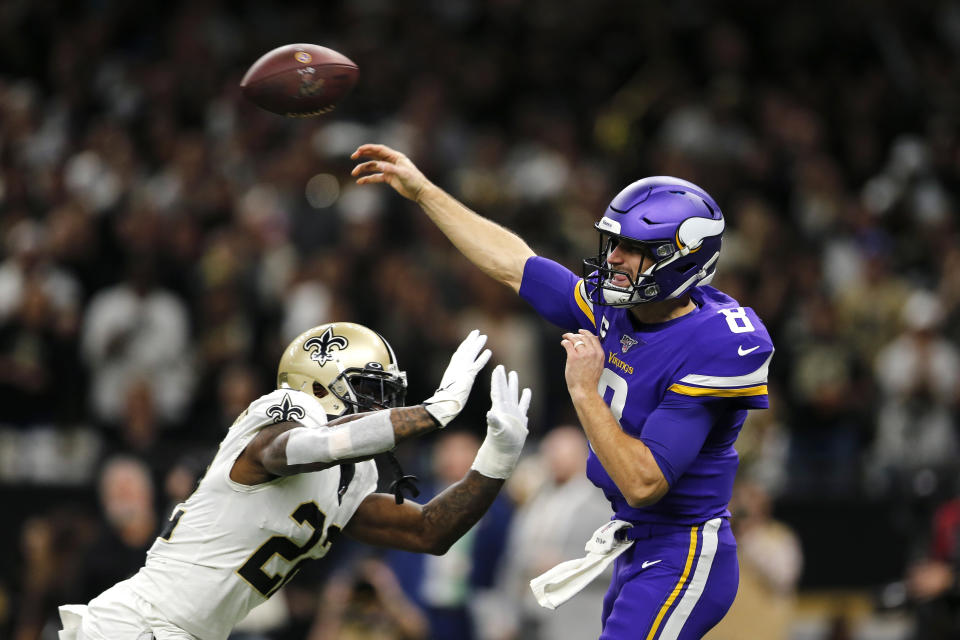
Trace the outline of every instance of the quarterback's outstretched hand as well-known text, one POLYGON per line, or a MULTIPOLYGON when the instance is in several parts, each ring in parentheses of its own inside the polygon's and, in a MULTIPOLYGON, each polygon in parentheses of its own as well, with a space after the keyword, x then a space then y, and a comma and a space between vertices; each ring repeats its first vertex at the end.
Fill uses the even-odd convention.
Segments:
POLYGON ((490 478, 505 479, 510 476, 519 458, 528 433, 527 424, 527 413, 531 399, 531 391, 527 387, 520 393, 517 373, 513 370, 507 376, 503 365, 498 365, 493 372, 491 382, 491 408, 487 414, 487 435, 479 450, 471 468, 490 478))
POLYGON ((387 183, 401 195, 416 202, 424 189, 430 183, 414 164, 403 154, 387 146, 379 144, 363 144, 350 156, 354 161, 364 157, 369 159, 359 164, 352 170, 351 175, 358 177, 357 184, 387 183))
POLYGON ((436 392, 423 403, 428 411, 439 423, 441 428, 445 427, 464 407, 477 374, 493 354, 489 349, 482 350, 488 336, 480 334, 478 330, 473 330, 461 344, 453 355, 436 392))

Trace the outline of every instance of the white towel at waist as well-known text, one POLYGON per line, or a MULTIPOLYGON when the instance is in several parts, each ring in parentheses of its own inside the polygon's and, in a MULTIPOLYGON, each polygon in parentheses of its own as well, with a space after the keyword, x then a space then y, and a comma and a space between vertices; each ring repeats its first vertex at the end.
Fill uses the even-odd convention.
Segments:
POLYGON ((631 527, 631 523, 619 520, 612 520, 595 531, 585 545, 586 556, 582 558, 563 562, 530 581, 530 586, 539 604, 547 609, 554 609, 568 600, 596 578, 614 560, 633 545, 633 540, 618 540, 615 535, 619 530, 631 527))
POLYGON ((58 634, 59 640, 78 640, 80 637, 80 629, 83 618, 87 610, 87 605, 63 605, 58 608, 63 628, 58 634))

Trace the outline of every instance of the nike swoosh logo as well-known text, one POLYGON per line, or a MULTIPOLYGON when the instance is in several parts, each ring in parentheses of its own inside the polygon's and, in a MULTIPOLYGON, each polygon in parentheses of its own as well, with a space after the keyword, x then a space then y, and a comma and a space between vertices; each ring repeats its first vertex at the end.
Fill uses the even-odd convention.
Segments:
POLYGON ((662 559, 657 559, 659 560, 650 561, 646 561, 642 563, 641 568, 644 569, 648 568, 648 567, 658 563, 662 561, 662 559))
POLYGON ((741 346, 738 346, 738 355, 743 356, 747 355, 758 349, 759 345, 753 347, 749 349, 745 349, 741 346))

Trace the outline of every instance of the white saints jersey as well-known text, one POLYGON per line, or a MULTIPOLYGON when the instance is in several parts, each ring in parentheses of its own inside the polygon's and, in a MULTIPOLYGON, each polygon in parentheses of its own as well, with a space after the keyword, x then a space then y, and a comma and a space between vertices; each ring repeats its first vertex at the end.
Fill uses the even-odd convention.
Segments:
POLYGON ((338 498, 342 470, 337 466, 322 471, 282 477, 253 487, 234 483, 228 476, 237 457, 263 427, 292 419, 309 428, 322 428, 327 421, 322 407, 312 395, 288 389, 279 389, 254 401, 230 429, 196 491, 185 502, 175 507, 168 523, 148 553, 145 565, 131 580, 132 590, 157 608, 171 622, 203 640, 225 639, 238 622, 285 584, 307 560, 323 557, 364 498, 376 489, 377 471, 373 460, 356 463, 353 476, 344 494, 338 498))

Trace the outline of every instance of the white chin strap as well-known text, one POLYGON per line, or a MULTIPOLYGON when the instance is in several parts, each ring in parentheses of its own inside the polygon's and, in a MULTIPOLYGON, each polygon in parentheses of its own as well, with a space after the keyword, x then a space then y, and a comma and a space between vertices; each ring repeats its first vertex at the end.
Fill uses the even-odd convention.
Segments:
POLYGON ((604 287, 602 290, 605 302, 610 305, 626 305, 640 302, 636 299, 638 293, 634 290, 629 291, 625 290, 620 291, 611 289, 604 287))
MULTIPOLYGON (((608 282, 601 288, 605 302, 609 305, 624 306, 630 306, 643 303, 638 291, 640 287, 636 287, 633 282, 628 288, 622 288, 612 285, 608 282), (612 286, 617 288, 615 289, 607 288, 612 286)), ((637 276, 651 276, 656 265, 654 264, 637 276)), ((654 282, 650 282, 646 285, 641 286, 648 286, 654 282)))

